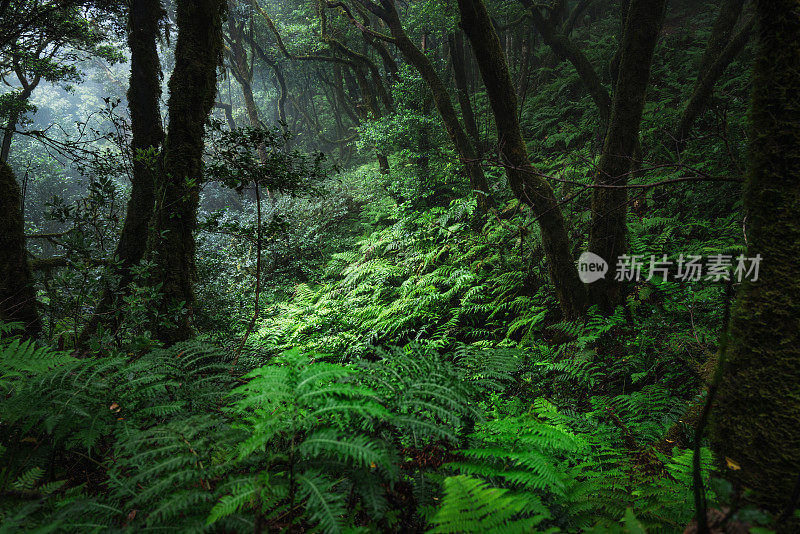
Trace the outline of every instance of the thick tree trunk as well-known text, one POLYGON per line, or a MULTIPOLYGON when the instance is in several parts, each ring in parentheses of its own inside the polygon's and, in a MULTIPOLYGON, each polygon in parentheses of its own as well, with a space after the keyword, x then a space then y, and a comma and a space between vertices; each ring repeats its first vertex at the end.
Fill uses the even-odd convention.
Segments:
POLYGON ((168 344, 187 339, 191 334, 191 317, 194 304, 195 254, 194 232, 196 228, 200 186, 202 182, 202 165, 204 126, 213 106, 216 93, 216 71, 221 59, 222 47, 221 21, 225 6, 225 0, 178 0, 176 14, 178 34, 175 50, 175 66, 169 82, 168 131, 164 144, 156 192, 156 202, 149 242, 149 251, 156 265, 153 281, 162 284, 159 311, 160 319, 167 319, 171 325, 158 321, 154 326, 156 338, 168 344), (170 311, 180 304, 186 307, 187 313, 174 316, 170 311))
POLYGON ((724 469, 724 474, 738 486, 753 489, 752 499, 759 505, 774 511, 787 512, 788 517, 778 530, 785 532, 799 532, 800 523, 789 506, 793 488, 800 476, 800 280, 797 269, 800 252, 800 90, 800 2, 796 0, 756 0, 758 44, 753 83, 749 166, 744 198, 747 217, 748 257, 762 256, 758 280, 744 282, 739 289, 729 329, 729 351, 713 417, 713 444, 720 460, 728 458, 740 466, 739 470, 724 469))
POLYGON ((157 47, 159 21, 165 13, 160 0, 132 0, 129 9, 129 27, 128 42, 131 53, 130 83, 127 95, 131 121, 131 151, 133 155, 132 186, 121 236, 114 255, 118 263, 115 275, 118 281, 115 286, 106 288, 91 319, 81 334, 77 344, 82 345, 93 332, 100 321, 115 328, 117 321, 114 312, 122 301, 133 279, 131 268, 139 263, 144 256, 147 244, 149 223, 154 209, 157 152, 164 138, 159 105, 161 95, 160 64, 157 47))
POLYGON ((691 95, 683 111, 674 135, 677 146, 679 152, 683 150, 692 128, 695 122, 705 109, 712 95, 714 86, 721 77, 728 65, 747 43, 752 29, 752 23, 747 23, 731 38, 734 29, 742 11, 745 0, 726 0, 721 7, 705 50, 698 73, 697 79, 691 95))
POLYGON ((518 120, 516 95, 500 42, 484 5, 480 0, 458 0, 462 26, 471 43, 492 106, 502 156, 505 160, 508 179, 515 196, 533 210, 540 224, 543 245, 550 275, 556 290, 565 318, 574 320, 584 312, 586 304, 585 288, 580 280, 571 254, 564 220, 551 186, 537 173, 530 163, 518 120))
POLYGON ((605 279, 600 279, 589 286, 591 303, 599 305, 602 311, 609 312, 623 299, 621 284, 614 280, 613 272, 618 257, 626 251, 627 225, 627 189, 617 187, 627 185, 629 174, 634 167, 633 163, 639 138, 639 130, 643 112, 653 53, 661 30, 667 0, 632 0, 628 12, 620 57, 619 70, 613 102, 609 126, 596 176, 596 184, 600 186, 608 185, 616 188, 596 188, 592 200, 592 218, 588 250, 609 262, 610 270, 605 279))
POLYGON ((14 131, 19 120, 19 113, 12 113, 7 122, 0 146, 0 161, 7 161, 10 150, 11 144, 15 131, 14 131))
POLYGON ((5 160, 0 160, 0 252, 0 304, 0 322, 21 322, 24 326, 25 337, 36 338, 42 330, 37 308, 30 267, 27 261, 27 252, 25 244, 24 220, 20 205, 21 201, 20 189, 12 170, 5 160))
POLYGON ((386 23, 398 49, 408 62, 415 67, 431 91, 436 107, 459 156, 464 163, 471 187, 477 196, 479 210, 485 213, 493 204, 486 178, 477 155, 459 120, 446 87, 427 55, 422 52, 409 38, 405 32, 394 4, 388 0, 383 0, 382 4, 383 8, 378 14, 386 23))
MULTIPOLYGON (((24 230, 24 217, 20 187, 7 160, 9 155, 15 128, 21 116, 17 111, 9 117, 0 145, 0 321, 11 322, 21 322, 24 326, 24 336, 33 339, 41 333, 41 323, 39 318, 30 267, 27 261, 27 253, 24 230)), ((30 83, 21 70, 17 69, 17 75, 23 89, 18 97, 21 102, 27 102, 40 80, 37 75, 30 83)))

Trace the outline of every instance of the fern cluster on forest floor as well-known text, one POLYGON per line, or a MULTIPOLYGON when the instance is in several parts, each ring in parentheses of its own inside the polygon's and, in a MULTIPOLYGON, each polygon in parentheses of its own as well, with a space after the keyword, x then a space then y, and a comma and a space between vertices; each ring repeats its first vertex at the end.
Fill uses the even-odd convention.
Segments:
MULTIPOLYGON (((285 529, 292 531, 575 532, 680 532, 693 517, 691 421, 682 427, 683 441, 672 448, 663 441, 701 391, 702 367, 714 344, 720 288, 712 283, 692 290, 654 281, 637 288, 626 307, 605 318, 593 313, 584 323, 557 323, 552 288, 543 282, 541 260, 528 256, 524 214, 487 222, 482 232, 474 232, 473 205, 459 200, 449 207, 410 213, 364 237, 355 250, 333 255, 323 284, 299 284, 290 299, 271 305, 238 361, 230 348, 199 340, 161 349, 125 353, 98 347, 94 358, 81 359, 14 339, 12 327, 5 326, 0 363, 0 409, 3 414, 0 530, 33 529, 61 531, 117 530, 250 531, 285 529)), ((684 230, 673 221, 646 219, 633 225, 632 246, 650 250, 684 230)), ((703 447, 702 476, 709 483, 711 456, 703 447)), ((727 489, 711 483, 710 504, 727 489)), ((743 510, 740 516, 758 522, 760 515, 743 510)))

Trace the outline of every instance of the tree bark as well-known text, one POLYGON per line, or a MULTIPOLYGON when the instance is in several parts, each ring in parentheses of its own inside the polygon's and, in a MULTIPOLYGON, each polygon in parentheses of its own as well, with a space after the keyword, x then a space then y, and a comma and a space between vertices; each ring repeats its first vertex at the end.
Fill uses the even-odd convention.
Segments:
POLYGON ((276 60, 272 59, 250 34, 244 33, 243 36, 250 46, 252 53, 256 54, 265 63, 271 68, 275 77, 275 87, 278 93, 277 110, 277 117, 285 134, 287 131, 287 118, 285 109, 288 91, 285 78, 276 60))
POLYGON ((221 21, 225 6, 225 0, 178 0, 176 12, 178 35, 175 50, 175 66, 169 82, 168 120, 168 132, 164 143, 158 180, 156 202, 148 248, 156 266, 153 281, 161 284, 161 295, 158 310, 161 319, 168 319, 172 325, 157 321, 154 325, 155 337, 168 345, 186 339, 191 336, 191 317, 194 304, 195 254, 194 232, 196 228, 200 186, 202 182, 202 165, 204 127, 214 103, 216 92, 216 71, 221 59, 222 47, 221 21), (187 313, 170 317, 168 312, 179 304, 186 306, 187 313))
POLYGON ((160 0, 132 0, 129 9, 129 26, 128 43, 131 53, 131 66, 129 87, 127 97, 131 120, 131 152, 133 156, 131 191, 121 235, 114 254, 118 265, 114 273, 118 281, 114 287, 106 287, 92 317, 76 343, 81 346, 95 330, 100 321, 115 328, 118 323, 114 311, 122 301, 133 279, 131 268, 139 263, 144 256, 147 246, 149 226, 155 202, 156 159, 159 148, 164 139, 160 110, 161 85, 160 80, 161 70, 157 47, 159 29, 158 24, 165 13, 160 0))
MULTIPOLYGON (((627 16, 619 64, 619 71, 609 125, 596 176, 596 185, 626 185, 633 166, 653 54, 661 29, 667 0, 632 0, 627 16)), ((603 312, 611 312, 624 296, 621 283, 614 280, 613 271, 618 257, 626 251, 627 225, 627 190, 623 188, 598 188, 594 190, 592 201, 592 217, 588 250, 609 262, 610 270, 605 279, 600 279, 589 286, 591 304, 597 304, 603 312)))
MULTIPOLYGON (((9 156, 11 144, 20 115, 19 111, 15 111, 10 116, 7 123, 0 146, 0 160, 7 161, 9 156)), ((38 85, 40 81, 40 76, 36 76, 30 83, 22 71, 19 67, 16 71, 17 76, 22 86, 22 90, 18 98, 19 102, 27 102, 33 91, 38 85)))
POLYGON ((20 190, 11 168, 5 160, 0 160, 0 252, 0 315, 0 322, 21 322, 24 326, 24 335, 28 338, 36 338, 41 331, 41 324, 37 309, 30 266, 27 262, 24 227, 24 217, 20 207, 21 197, 20 190))
MULTIPOLYGON (((370 84, 367 79, 365 74, 360 66, 355 66, 353 69, 359 87, 361 92, 362 102, 362 117, 366 120, 373 119, 378 120, 382 118, 382 114, 370 84)), ((376 157, 379 167, 380 174, 388 174, 390 170, 389 162, 387 156, 376 149, 376 157)))
POLYGON ((799 532, 800 523, 789 506, 793 488, 800 475, 800 284, 797 269, 800 252, 800 61, 800 3, 796 0, 756 0, 758 42, 753 81, 749 168, 744 194, 748 240, 748 257, 762 256, 759 279, 745 281, 739 288, 729 328, 729 349, 713 417, 712 443, 720 460, 728 458, 740 466, 739 470, 723 469, 725 476, 739 488, 752 488, 754 503, 776 512, 786 512, 788 517, 778 528, 778 532, 799 532))
MULTIPOLYGON (((379 74, 377 67, 365 55, 357 53, 325 33, 322 37, 323 41, 333 46, 352 60, 351 67, 361 94, 361 111, 362 119, 366 120, 373 119, 378 120, 383 117, 378 100, 378 96, 388 112, 393 112, 394 104, 385 88, 379 74), (372 84, 368 80, 364 68, 370 71, 372 79, 372 84)), ((376 156, 380 174, 389 174, 390 168, 388 157, 376 149, 376 156)))
MULTIPOLYGON (((351 92, 359 92, 361 96, 361 112, 362 118, 368 117, 370 113, 377 119, 382 117, 375 95, 376 91, 389 111, 393 108, 393 103, 381 80, 376 66, 365 56, 351 50, 327 34, 327 24, 324 10, 319 11, 322 28, 322 40, 343 53, 351 59, 314 54, 300 55, 291 53, 286 47, 274 23, 265 11, 261 8, 255 0, 251 0, 253 5, 260 13, 275 37, 279 48, 287 58, 296 60, 317 61, 325 61, 348 65, 358 77, 358 82, 351 81, 350 86, 351 92), (362 64, 372 72, 372 77, 375 88, 368 82, 366 76, 363 72, 362 64)), ((388 157, 376 150, 376 157, 381 175, 390 173, 388 157)))
MULTIPOLYGON (((231 72, 239 84, 241 89, 249 124, 253 128, 261 128, 261 122, 255 101, 252 88, 253 72, 248 60, 248 56, 243 43, 244 37, 243 24, 238 26, 234 11, 229 4, 228 9, 228 42, 230 49, 231 72)), ((267 161, 266 147, 261 143, 257 148, 259 159, 262 163, 267 161)), ((273 193, 267 189, 268 198, 274 199, 273 193)))
POLYGON ((553 282, 565 319, 575 319, 585 311, 586 301, 585 288, 580 280, 571 254, 564 220, 551 186, 538 174, 530 163, 518 120, 516 94, 498 36, 492 25, 484 4, 479 0, 458 0, 462 26, 471 43, 490 101, 495 119, 501 154, 505 161, 508 180, 515 195, 520 201, 530 206, 537 218, 541 229, 542 241, 550 276, 553 282))
POLYGON ((727 45, 743 9, 746 0, 723 0, 702 58, 699 70, 701 76, 708 71, 711 65, 715 62, 727 45))

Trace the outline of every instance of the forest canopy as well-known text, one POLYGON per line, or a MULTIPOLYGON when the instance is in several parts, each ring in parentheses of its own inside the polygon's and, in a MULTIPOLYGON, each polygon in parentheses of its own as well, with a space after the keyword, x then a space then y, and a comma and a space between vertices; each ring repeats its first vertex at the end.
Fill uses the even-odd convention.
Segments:
POLYGON ((0 0, 0 532, 340 532, 795 533, 800 526, 800 0, 0 0))

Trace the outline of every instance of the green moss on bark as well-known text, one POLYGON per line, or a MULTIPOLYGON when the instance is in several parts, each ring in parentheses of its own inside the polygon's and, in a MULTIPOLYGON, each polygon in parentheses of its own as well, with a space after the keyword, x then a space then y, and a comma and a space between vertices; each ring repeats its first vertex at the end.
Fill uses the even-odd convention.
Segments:
POLYGON ((461 25, 470 41, 490 100, 507 177, 516 197, 531 208, 541 228, 542 244, 546 256, 549 274, 554 285, 564 316, 568 319, 578 318, 586 309, 586 292, 577 272, 571 253, 564 219, 552 188, 531 165, 519 125, 517 98, 504 53, 485 6, 480 0, 459 0, 458 4, 461 15, 461 25))
POLYGON ((204 146, 204 127, 214 103, 216 95, 216 70, 222 55, 222 37, 221 26, 225 0, 179 0, 176 13, 178 33, 175 51, 175 66, 169 82, 168 131, 163 150, 156 191, 156 203, 149 240, 149 252, 156 265, 153 281, 161 284, 160 315, 175 323, 168 327, 157 321, 154 328, 157 338, 168 344, 187 339, 191 334, 191 318, 195 301, 193 287, 196 275, 194 233, 196 229, 200 186, 202 182, 202 158, 204 146), (168 312, 181 302, 187 308, 188 314, 168 317, 168 312))
MULTIPOLYGON (((738 486, 753 489, 752 498, 757 504, 777 512, 785 508, 800 472, 800 270, 800 83, 800 0, 760 0, 756 2, 758 22, 758 48, 754 73, 748 179, 745 187, 746 229, 749 242, 748 256, 762 256, 759 280, 743 283, 739 290, 730 325, 731 343, 717 402, 713 414, 713 444, 721 459, 727 457, 740 466, 740 470, 725 469, 726 476, 738 486)), ((795 520, 782 525, 784 532, 796 532, 800 525, 795 520)))

